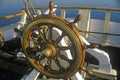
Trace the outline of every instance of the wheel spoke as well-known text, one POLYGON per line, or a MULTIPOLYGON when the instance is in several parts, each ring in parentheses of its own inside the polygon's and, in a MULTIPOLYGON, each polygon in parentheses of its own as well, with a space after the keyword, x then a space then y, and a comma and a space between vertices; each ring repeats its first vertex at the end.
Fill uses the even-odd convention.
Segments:
MULTIPOLYGON (((33 44, 38 44, 38 41, 36 39, 32 38, 31 34, 29 37, 29 41, 33 41, 35 43, 33 44)), ((29 44, 30 44, 30 43, 29 42, 29 44)))
POLYGON ((26 51, 28 54, 30 58, 34 58, 35 54, 35 52, 31 51, 30 48, 27 48, 26 51))
POLYGON ((35 30, 39 32, 39 36, 40 40, 43 40, 43 42, 46 38, 45 33, 46 35, 45 28, 46 27, 39 27, 41 26, 37 27, 36 28, 35 30))
POLYGON ((43 55, 40 56, 40 55, 36 56, 35 57, 35 64, 36 62, 39 66, 40 64, 40 62, 45 59, 45 56, 43 55))
POLYGON ((46 69, 49 71, 51 71, 51 60, 52 59, 48 58, 47 63, 49 65, 46 65, 46 69))
POLYGON ((27 49, 26 47, 26 51, 29 53, 37 52, 38 50, 36 47, 32 48, 28 47, 27 49))
POLYGON ((58 48, 60 49, 58 50, 62 51, 69 50, 71 48, 68 46, 63 46, 58 48))
POLYGON ((70 65, 72 60, 68 59, 66 56, 59 54, 60 58, 68 62, 69 62, 70 65))
POLYGON ((41 31, 39 32, 40 40, 45 41, 46 37, 41 31))
POLYGON ((49 57, 47 63, 50 67, 51 65, 51 59, 49 57))
POLYGON ((44 59, 45 59, 45 55, 41 55, 38 60, 40 61, 44 59))
POLYGON ((26 50, 30 52, 41 52, 43 50, 39 49, 36 45, 35 47, 27 47, 26 50))
POLYGON ((52 26, 49 26, 48 29, 48 39, 51 40, 52 40, 52 26))
POLYGON ((60 69, 62 68, 62 67, 59 60, 57 60, 59 59, 55 57, 55 62, 60 69))
POLYGON ((62 40, 65 35, 63 32, 56 40, 56 43, 58 43, 62 40))
POLYGON ((44 27, 43 30, 43 34, 46 40, 46 36, 48 28, 49 27, 44 27))

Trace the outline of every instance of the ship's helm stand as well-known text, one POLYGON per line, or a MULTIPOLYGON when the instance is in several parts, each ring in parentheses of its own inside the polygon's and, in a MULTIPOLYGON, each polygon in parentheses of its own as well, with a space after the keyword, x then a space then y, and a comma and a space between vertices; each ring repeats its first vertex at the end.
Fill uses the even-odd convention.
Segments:
MULTIPOLYGON (((30 63, 35 69, 29 74, 24 76, 21 80, 39 80, 38 77, 41 73, 47 76, 46 78, 44 75, 42 80, 63 80, 61 79, 68 80, 84 80, 87 78, 91 78, 91 76, 96 76, 97 80, 99 80, 99 78, 109 79, 112 80, 116 80, 117 73, 116 72, 112 67, 110 61, 109 55, 105 52, 96 48, 92 47, 91 47, 90 43, 81 36, 77 28, 76 23, 81 19, 81 15, 79 15, 72 21, 74 22, 69 22, 65 20, 60 17, 56 16, 53 11, 54 7, 54 5, 52 1, 50 1, 49 8, 49 14, 45 15, 40 15, 42 16, 36 17, 32 16, 29 11, 27 7, 26 10, 26 12, 29 17, 31 20, 32 21, 22 28, 16 29, 14 30, 20 34, 23 51, 26 57, 30 63), (86 66, 86 62, 84 62, 85 57, 85 53, 86 51, 94 57, 99 61, 99 65, 97 65, 87 64, 87 67, 83 67, 86 66)), ((25 20, 20 20, 23 21, 25 20)))
MULTIPOLYGON (((111 62, 110 64, 110 59, 108 53, 105 52, 96 48, 93 49, 89 48, 85 50, 87 51, 87 52, 93 56, 99 61, 99 65, 88 64, 87 67, 87 68, 93 72, 93 75, 104 79, 113 80, 117 80, 117 74, 116 70, 112 69, 111 62)), ((37 79, 39 78, 38 76, 40 75, 40 71, 39 73, 36 69, 33 69, 30 73, 30 74, 24 76, 21 80, 62 80, 64 79, 57 79, 49 78, 47 79, 47 77, 43 75, 42 79, 37 79)), ((85 80, 85 78, 92 78, 89 76, 91 75, 83 71, 80 73, 80 71, 79 71, 77 72, 72 76, 71 77, 70 79, 73 80, 85 80)), ((90 43, 82 37, 83 41, 88 45, 90 45, 90 43)), ((96 80, 100 80, 99 78, 95 78, 96 80)), ((64 42, 63 43, 64 45, 64 42)), ((85 64, 86 66, 86 63, 85 64)))

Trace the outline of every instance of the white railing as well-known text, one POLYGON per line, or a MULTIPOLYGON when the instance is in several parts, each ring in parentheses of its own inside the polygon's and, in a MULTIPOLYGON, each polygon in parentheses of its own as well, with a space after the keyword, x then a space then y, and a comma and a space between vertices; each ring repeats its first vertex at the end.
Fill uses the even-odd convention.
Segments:
MULTIPOLYGON (((104 45, 109 45, 107 44, 111 45, 112 43, 112 46, 117 46, 117 48, 120 44, 120 42, 116 41, 117 42, 112 41, 114 40, 108 39, 108 35, 110 35, 120 37, 117 35, 120 35, 120 33, 117 34, 113 33, 109 33, 110 30, 111 32, 110 27, 110 22, 111 12, 115 11, 116 12, 120 12, 120 8, 109 8, 95 7, 97 8, 91 7, 87 7, 73 6, 57 6, 59 7, 55 7, 61 10, 60 15, 62 18, 66 18, 66 13, 67 9, 78 9, 78 14, 81 14, 82 15, 82 19, 78 22, 78 26, 80 26, 78 28, 83 31, 88 32, 90 32, 92 26, 91 23, 91 10, 98 10, 102 11, 101 10, 105 11, 105 17, 104 22, 102 21, 104 25, 101 25, 103 29, 99 31, 99 34, 101 33, 101 36, 96 36, 99 37, 103 40, 98 41, 94 41, 104 45)), ((39 10, 40 13, 42 9, 44 9, 49 8, 44 6, 43 7, 39 7, 35 9, 39 10)), ((81 33, 85 38, 89 38, 89 35, 85 33, 81 33)), ((97 34, 98 34, 96 31, 91 31, 93 32, 97 34)), ((96 25, 96 29, 97 27, 99 25, 96 25)), ((93 40, 92 42, 94 42, 93 40)))
MULTIPOLYGON (((118 34, 110 33, 110 34, 109 33, 110 27, 110 23, 111 11, 115 11, 120 12, 120 8, 104 8, 96 7, 98 8, 91 7, 87 7, 73 6, 58 6, 54 8, 60 9, 61 13, 60 11, 60 17, 65 18, 66 18, 67 13, 66 15, 67 8, 68 9, 76 9, 78 10, 78 14, 81 14, 82 15, 82 19, 78 22, 78 28, 84 32, 88 32, 91 33, 91 28, 92 30, 93 25, 91 25, 92 20, 91 19, 91 11, 94 10, 102 10, 106 12, 105 15, 105 19, 106 20, 102 21, 104 25, 101 25, 103 29, 99 31, 99 34, 103 34, 100 36, 98 36, 104 40, 102 40, 98 41, 98 43, 106 45, 107 41, 111 41, 113 40, 108 40, 108 36, 109 34, 110 36, 112 34, 112 36, 116 36, 117 35, 119 37, 118 35, 120 35, 120 33, 118 34), (108 34, 107 36, 106 34, 107 34, 108 34)), ((42 13, 42 9, 48 9, 48 7, 44 6, 40 7, 35 8, 37 12, 38 15, 41 15, 42 13)), ((89 37, 90 35, 85 33, 81 33, 81 35, 85 37, 89 42, 89 37)), ((26 19, 23 17, 27 14, 24 14, 21 20, 21 21, 25 21, 22 19, 26 19)), ((114 43, 120 45, 120 40, 118 43, 114 43)), ((0 19, 7 18, 5 17, 1 17, 0 19)), ((95 24, 96 28, 99 28, 96 26, 98 26, 100 25, 96 25, 95 24)), ((97 33, 96 31, 92 31, 92 32, 97 33)), ((18 14, 14 16, 19 16, 19 14, 18 14)), ((111 45, 114 46, 118 46, 116 45, 111 45)), ((96 44, 96 39, 95 42, 96 44)))

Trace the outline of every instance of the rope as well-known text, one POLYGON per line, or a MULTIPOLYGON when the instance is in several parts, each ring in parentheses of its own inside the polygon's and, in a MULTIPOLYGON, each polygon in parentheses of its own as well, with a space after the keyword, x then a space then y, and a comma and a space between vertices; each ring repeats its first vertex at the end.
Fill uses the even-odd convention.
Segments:
POLYGON ((34 7, 33 6, 31 0, 23 0, 24 3, 26 8, 28 8, 28 3, 32 9, 32 10, 36 16, 36 14, 37 14, 34 7))
POLYGON ((27 0, 23 0, 24 3, 26 8, 28 8, 28 5, 27 0))
POLYGON ((33 6, 31 0, 28 0, 29 4, 31 7, 35 15, 37 14, 34 7, 33 6))

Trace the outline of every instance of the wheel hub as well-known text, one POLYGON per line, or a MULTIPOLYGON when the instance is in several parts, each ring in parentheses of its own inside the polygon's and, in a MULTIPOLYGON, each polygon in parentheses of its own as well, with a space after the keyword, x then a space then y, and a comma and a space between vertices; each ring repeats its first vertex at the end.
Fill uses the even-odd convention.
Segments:
POLYGON ((56 47, 52 44, 48 44, 47 47, 41 52, 47 57, 54 57, 56 55, 57 51, 56 47))

